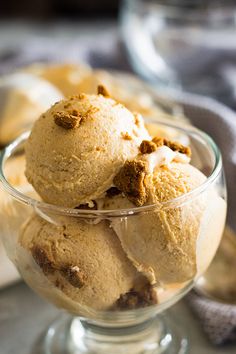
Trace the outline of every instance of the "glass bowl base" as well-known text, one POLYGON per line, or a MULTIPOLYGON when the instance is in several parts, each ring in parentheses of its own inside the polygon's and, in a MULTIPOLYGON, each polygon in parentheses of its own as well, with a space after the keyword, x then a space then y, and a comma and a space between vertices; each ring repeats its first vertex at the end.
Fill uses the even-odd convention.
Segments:
POLYGON ((78 318, 69 317, 64 315, 55 320, 49 327, 45 335, 41 344, 41 348, 38 354, 161 354, 186 354, 188 350, 188 341, 186 337, 186 331, 166 316, 157 316, 148 320, 144 323, 131 327, 107 328, 96 326, 78 318))

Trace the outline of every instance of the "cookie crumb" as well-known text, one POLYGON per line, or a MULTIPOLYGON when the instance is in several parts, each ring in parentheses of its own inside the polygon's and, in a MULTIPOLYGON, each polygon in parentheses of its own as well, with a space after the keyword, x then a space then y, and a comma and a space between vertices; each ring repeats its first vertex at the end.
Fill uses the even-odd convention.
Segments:
POLYGON ((60 272, 66 279, 71 285, 77 288, 81 288, 84 286, 86 281, 86 277, 83 271, 77 266, 76 266, 68 265, 70 266, 65 266, 60 269, 60 272))
POLYGON ((171 150, 185 154, 189 157, 191 157, 191 151, 190 147, 185 146, 181 144, 178 142, 172 141, 168 139, 164 138, 162 138, 154 137, 152 140, 153 143, 155 143, 157 147, 163 146, 164 145, 170 148, 171 150))
POLYGON ((91 106, 83 116, 85 118, 98 112, 99 112, 99 108, 94 106, 91 106))
POLYGON ((97 88, 97 94, 99 95, 103 95, 105 97, 110 97, 110 95, 108 91, 105 87, 106 86, 100 85, 98 85, 97 88))
POLYGON ((35 261, 42 270, 45 275, 52 274, 55 270, 54 262, 52 260, 51 261, 49 256, 45 250, 37 246, 35 246, 31 248, 31 252, 33 257, 35 261))
POLYGON ((109 188, 106 192, 106 196, 109 198, 111 198, 120 194, 121 194, 121 192, 118 188, 114 187, 109 188))
POLYGON ((145 306, 158 304, 157 288, 152 286, 151 284, 143 289, 142 296, 142 300, 145 305, 145 306))
POLYGON ((158 301, 156 289, 154 288, 149 284, 140 291, 136 291, 135 289, 132 289, 128 292, 120 296, 120 297, 117 301, 115 307, 117 309, 123 310, 127 310, 141 308, 146 307, 152 305, 158 304, 158 301))
POLYGON ((141 115, 139 113, 135 112, 133 112, 134 120, 136 126, 139 127, 140 127, 140 123, 141 115))
POLYGON ((131 291, 125 294, 121 295, 119 299, 117 300, 116 304, 116 308, 119 309, 134 309, 139 307, 139 297, 137 292, 132 290, 131 291))
POLYGON ((63 291, 64 291, 65 287, 65 285, 61 280, 59 277, 57 280, 56 278, 55 285, 56 287, 63 291))
POLYGON ((64 107, 66 109, 68 109, 71 105, 71 103, 69 102, 65 104, 64 107))
POLYGON ((54 113, 54 116, 53 114, 55 124, 67 130, 74 129, 78 127, 81 121, 82 117, 79 113, 78 111, 74 110, 73 109, 71 113, 62 111, 54 113))
POLYGON ((139 149, 142 154, 150 154, 158 149, 157 148, 157 147, 155 143, 151 141, 145 140, 144 139, 140 145, 139 149))
POLYGON ((80 114, 79 111, 75 110, 77 109, 73 109, 68 113, 76 117, 79 117, 80 114))
POLYGON ((80 93, 78 96, 79 99, 81 100, 85 99, 86 95, 84 93, 80 93))
POLYGON ((127 198, 137 206, 141 206, 147 201, 148 195, 148 190, 146 184, 146 177, 148 173, 147 163, 143 161, 134 160, 132 161, 127 161, 117 174, 114 179, 114 184, 120 191, 124 193, 127 198))
POLYGON ((168 147, 174 151, 176 151, 180 153, 186 154, 189 157, 191 157, 191 151, 190 147, 185 146, 181 144, 178 142, 173 141, 165 139, 164 140, 164 145, 168 146, 168 147))
POLYGON ((84 210, 98 210, 97 203, 95 200, 92 200, 93 206, 90 206, 89 203, 81 204, 80 205, 75 207, 75 209, 84 210))
POLYGON ((84 93, 80 93, 78 94, 74 94, 69 96, 68 99, 68 100, 72 101, 77 100, 81 100, 85 98, 86 98, 86 94, 84 93))
POLYGON ((124 140, 128 140, 128 141, 132 140, 132 138, 128 133, 128 132, 123 133, 125 132, 121 132, 121 135, 124 140))
POLYGON ((97 151, 100 152, 104 152, 107 150, 102 146, 98 146, 94 149, 97 151))
POLYGON ((160 147, 164 145, 164 138, 158 137, 154 137, 152 140, 153 143, 155 143, 156 147, 160 147))

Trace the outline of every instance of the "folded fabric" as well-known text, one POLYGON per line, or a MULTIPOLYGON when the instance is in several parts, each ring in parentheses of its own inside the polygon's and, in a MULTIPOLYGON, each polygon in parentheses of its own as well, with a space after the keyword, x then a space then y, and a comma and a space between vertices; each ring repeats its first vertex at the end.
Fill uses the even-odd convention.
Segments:
POLYGON ((234 341, 236 340, 236 306, 228 304, 220 303, 197 294, 197 293, 193 291, 187 296, 187 300, 193 310, 199 318, 202 324, 204 330, 213 344, 218 345, 234 341))

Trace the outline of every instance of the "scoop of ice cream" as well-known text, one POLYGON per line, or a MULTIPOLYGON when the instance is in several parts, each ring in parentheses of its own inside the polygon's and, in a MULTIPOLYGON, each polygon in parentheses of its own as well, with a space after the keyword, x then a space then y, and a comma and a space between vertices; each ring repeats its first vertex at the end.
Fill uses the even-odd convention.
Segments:
MULTIPOLYGON (((8 159, 4 165, 3 171, 6 179, 16 190, 33 198, 39 199, 36 193, 33 189, 29 184, 26 178, 24 173, 25 167, 25 156, 18 154, 17 155, 8 159)), ((11 195, 4 190, 0 184, 0 215, 3 211, 2 217, 6 218, 8 214, 10 218, 15 220, 10 221, 13 223, 17 219, 19 219, 20 214, 22 218, 22 207, 20 203, 13 201, 11 195), (6 208, 11 210, 7 211, 6 212, 6 208), (17 209, 14 212, 13 209, 17 209), (14 215, 14 218, 11 216, 14 215)), ((23 211, 24 216, 25 211, 23 211)))
POLYGON ((220 197, 216 190, 213 189, 207 192, 206 199, 207 197, 206 207, 202 216, 198 239, 196 245, 197 274, 197 276, 202 274, 206 271, 214 257, 221 240, 223 233, 225 225, 227 206, 226 201, 220 197))
POLYGON ((104 88, 100 87, 100 95, 86 95, 82 94, 57 103, 36 121, 26 145, 26 175, 28 180, 45 201, 59 205, 74 207, 80 204, 89 203, 100 196, 112 186, 113 179, 126 160, 136 156, 140 142, 148 136, 141 117, 135 116, 123 106, 107 96, 104 88))
MULTIPOLYGON (((52 83, 55 86, 66 96, 77 94, 80 92, 86 92, 82 89, 84 85, 83 84, 84 80, 87 80, 87 77, 91 75, 92 77, 92 69, 87 65, 83 63, 77 64, 68 63, 60 64, 53 64, 48 65, 42 64, 37 63, 30 66, 24 69, 24 70, 52 83)), ((96 87, 95 91, 87 93, 96 93, 96 87)))
MULTIPOLYGON (((195 275, 197 271, 196 258, 196 242, 199 232, 203 212, 206 205, 206 200, 205 196, 198 197, 193 200, 186 200, 185 205, 175 206, 165 206, 161 203, 169 201, 177 197, 187 193, 198 186, 205 181, 206 177, 198 170, 189 164, 177 163, 173 162, 167 166, 161 166, 156 169, 152 177, 153 188, 150 192, 149 201, 157 203, 156 209, 144 212, 141 211, 135 216, 126 220, 113 221, 112 226, 120 238, 122 246, 126 253, 138 270, 144 272, 152 282, 169 283, 183 282, 192 279, 195 275)), ((104 205, 105 209, 125 208, 134 206, 131 202, 121 195, 111 198, 106 198, 104 205)))
POLYGON ((0 145, 5 145, 15 138, 21 133, 30 127, 39 116, 42 113, 54 103, 63 97, 59 90, 48 82, 33 75, 22 73, 18 73, 3 77, 0 81, 0 145))
POLYGON ((9 183, 15 187, 27 184, 27 180, 24 173, 25 167, 25 156, 23 155, 16 155, 16 156, 8 160, 4 167, 4 174, 9 183))
MULTIPOLYGON (((17 209, 17 203, 15 209, 16 213, 12 213, 14 207, 9 207, 11 199, 7 193, 2 189, 0 184, 0 219, 5 221, 1 224, 0 241, 0 267, 2 270, 1 281, 3 286, 16 280, 19 279, 19 275, 15 267, 12 262, 8 258, 4 247, 2 242, 5 238, 9 239, 13 237, 12 233, 9 235, 7 228, 7 224, 9 221, 11 225, 16 225, 16 231, 19 224, 19 221, 17 224, 16 218, 18 218, 18 211, 19 211, 21 217, 21 210, 17 209), (11 216, 14 215, 14 218, 11 216)), ((24 170, 25 160, 22 156, 18 156, 8 161, 4 169, 4 173, 7 180, 16 188, 22 190, 22 186, 24 187, 27 181, 24 175, 24 170)), ((23 222, 21 218, 20 223, 23 222)), ((20 206, 19 202, 18 206, 20 206)))
MULTIPOLYGON (((31 212, 29 207, 22 204, 3 189, 0 183, 0 218, 1 222, 0 235, 0 268, 2 271, 1 281, 3 286, 20 278, 18 273, 12 262, 8 258, 5 250, 7 250, 8 255, 15 255, 15 241, 18 235, 18 231, 22 224, 22 222, 31 212)), ((37 195, 29 184, 24 174, 25 164, 25 156, 18 153, 16 156, 12 157, 5 162, 3 170, 6 180, 18 191, 35 199, 37 199, 37 195)))
POLYGON ((138 273, 123 251, 119 240, 109 225, 107 221, 103 221, 93 224, 74 218, 60 219, 60 225, 55 225, 46 221, 35 214, 26 222, 21 231, 19 238, 20 247, 17 256, 17 263, 20 271, 33 288, 43 295, 48 297, 47 293, 54 302, 58 306, 81 315, 85 315, 97 310, 106 310, 112 308, 121 295, 130 291, 134 286, 137 281, 143 281, 144 277, 138 273), (56 291, 48 291, 47 280, 56 291), (39 277, 39 273, 41 275, 39 279, 41 284, 40 289, 38 286, 39 282, 35 281, 35 277, 39 277), (27 251, 28 255, 26 258, 22 251, 22 247, 27 251), (32 268, 32 258, 36 264, 32 268))

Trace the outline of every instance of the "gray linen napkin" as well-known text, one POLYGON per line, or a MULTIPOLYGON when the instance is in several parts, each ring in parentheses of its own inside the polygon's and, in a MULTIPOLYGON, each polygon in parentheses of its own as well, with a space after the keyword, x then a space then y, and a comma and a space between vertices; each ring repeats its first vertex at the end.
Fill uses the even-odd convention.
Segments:
MULTIPOLYGON (((0 52, 0 74, 7 73, 18 67, 35 62, 85 61, 94 66, 125 70, 130 69, 117 36, 113 33, 109 34, 105 37, 87 38, 76 41, 68 42, 67 39, 64 43, 40 38, 36 41, 27 42, 24 46, 9 48, 5 51, 0 52)), ((236 180, 236 114, 231 110, 225 106, 209 98, 199 96, 186 93, 169 93, 170 99, 182 104, 185 113, 195 126, 205 131, 213 137, 219 146, 222 152, 227 178, 228 189, 229 193, 229 221, 232 227, 236 229, 236 219, 234 215, 236 208, 235 184, 236 180)), ((217 303, 193 293, 189 297, 189 302, 203 323, 203 327, 212 342, 216 344, 221 344, 229 340, 236 339, 234 335, 236 328, 236 307, 217 303)), ((157 90, 157 96, 163 94, 157 90)))
POLYGON ((236 306, 229 305, 224 303, 220 304, 212 300, 199 295, 193 291, 187 296, 187 300, 194 312, 201 320, 203 327, 203 329, 212 343, 216 345, 221 345, 226 343, 236 341, 236 306))

